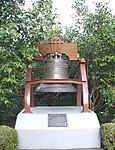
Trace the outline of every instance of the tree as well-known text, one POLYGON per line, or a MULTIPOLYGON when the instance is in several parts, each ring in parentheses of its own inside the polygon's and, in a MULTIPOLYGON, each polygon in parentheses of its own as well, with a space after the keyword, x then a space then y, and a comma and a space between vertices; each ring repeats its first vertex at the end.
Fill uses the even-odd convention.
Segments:
POLYGON ((89 83, 89 92, 90 108, 91 110, 99 112, 98 114, 104 117, 104 115, 106 120, 102 120, 102 118, 101 117, 101 121, 110 121, 114 117, 113 114, 115 102, 115 93, 114 84, 115 80, 114 75, 114 65, 115 57, 114 53, 115 47, 115 34, 114 36, 115 28, 115 17, 111 12, 107 4, 99 3, 95 4, 96 8, 94 13, 89 12, 86 6, 85 5, 85 0, 79 0, 81 1, 76 0, 73 6, 73 7, 76 11, 75 18, 75 26, 73 30, 74 31, 76 31, 76 35, 75 32, 71 32, 69 35, 73 33, 73 37, 77 37, 76 43, 77 42, 80 55, 85 58, 87 62, 88 81, 89 83))
POLYGON ((34 7, 30 8, 32 9, 24 10, 24 1, 22 0, 5 0, 1 2, 0 1, 1 7, 0 12, 1 16, 0 23, 0 61, 1 66, 0 71, 0 113, 1 123, 5 117, 2 117, 6 114, 7 115, 6 120, 9 117, 15 116, 22 107, 23 102, 24 88, 26 68, 26 64, 30 64, 35 56, 39 54, 38 49, 34 48, 33 44, 38 43, 42 43, 48 40, 48 35, 52 36, 51 35, 50 32, 53 32, 52 26, 55 25, 55 20, 54 22, 55 17, 52 13, 52 5, 51 0, 40 0, 32 5, 34 7))

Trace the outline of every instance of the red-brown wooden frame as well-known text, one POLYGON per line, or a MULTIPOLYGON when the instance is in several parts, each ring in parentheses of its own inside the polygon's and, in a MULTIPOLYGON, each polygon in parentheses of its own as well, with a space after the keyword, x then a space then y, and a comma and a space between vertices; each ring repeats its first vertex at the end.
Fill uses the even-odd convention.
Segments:
POLYGON ((76 104, 77 106, 81 106, 83 102, 83 112, 89 112, 88 94, 88 83, 86 73, 85 63, 85 59, 80 59, 78 54, 77 53, 77 45, 74 43, 69 43, 65 44, 64 41, 61 40, 57 37, 55 37, 51 40, 50 40, 48 44, 40 44, 34 45, 38 48, 40 53, 41 53, 41 56, 34 59, 34 61, 44 60, 43 59, 43 57, 48 54, 65 54, 69 57, 69 61, 70 60, 78 61, 79 62, 78 73, 78 80, 66 79, 52 79, 36 80, 32 80, 32 68, 27 65, 26 74, 25 94, 24 97, 25 109, 25 113, 31 113, 30 108, 30 107, 34 107, 34 94, 33 85, 36 84, 45 83, 52 84, 56 83, 65 84, 71 83, 72 84, 77 85, 77 89, 76 104))

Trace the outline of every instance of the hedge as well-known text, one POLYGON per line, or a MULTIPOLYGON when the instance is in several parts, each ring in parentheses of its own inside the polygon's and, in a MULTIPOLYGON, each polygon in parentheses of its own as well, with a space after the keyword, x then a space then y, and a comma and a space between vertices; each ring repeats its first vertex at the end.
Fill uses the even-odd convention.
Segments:
POLYGON ((102 124, 101 127, 101 133, 102 143, 105 149, 108 150, 115 150, 115 123, 104 123, 106 124, 102 124))
POLYGON ((17 131, 14 129, 4 125, 1 125, 0 128, 0 150, 15 150, 19 149, 17 148, 18 146, 18 142, 17 131))

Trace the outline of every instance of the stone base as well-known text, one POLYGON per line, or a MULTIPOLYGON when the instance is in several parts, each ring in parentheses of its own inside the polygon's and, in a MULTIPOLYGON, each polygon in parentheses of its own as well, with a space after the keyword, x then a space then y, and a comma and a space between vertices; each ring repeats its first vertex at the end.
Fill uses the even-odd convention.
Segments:
MULTIPOLYGON (((65 149, 86 148, 100 148, 100 125, 98 121, 98 119, 95 113, 94 112, 82 113, 83 108, 81 107, 67 106, 61 106, 59 107, 35 107, 31 108, 32 114, 24 113, 23 114, 24 110, 23 110, 18 114, 15 127, 18 133, 18 139, 19 143, 18 148, 21 149, 65 149), (55 124, 54 123, 52 128, 52 126, 48 127, 48 115, 52 113, 55 117, 56 114, 61 114, 67 118, 66 122, 67 126, 63 126, 63 120, 62 120, 58 118, 59 123, 59 119, 61 125, 55 126, 55 124)), ((52 120, 56 122, 56 118, 52 119, 52 120)))

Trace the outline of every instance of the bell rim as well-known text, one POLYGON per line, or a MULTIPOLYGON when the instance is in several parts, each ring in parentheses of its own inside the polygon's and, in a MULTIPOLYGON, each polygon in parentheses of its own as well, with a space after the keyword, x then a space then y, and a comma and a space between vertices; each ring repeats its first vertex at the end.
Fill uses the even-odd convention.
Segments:
POLYGON ((76 92, 76 88, 71 84, 40 84, 36 89, 35 91, 38 92, 52 92, 50 93, 54 92, 59 93, 57 92, 62 93, 63 93, 67 92, 65 93, 69 92, 67 93, 72 92, 76 92))

